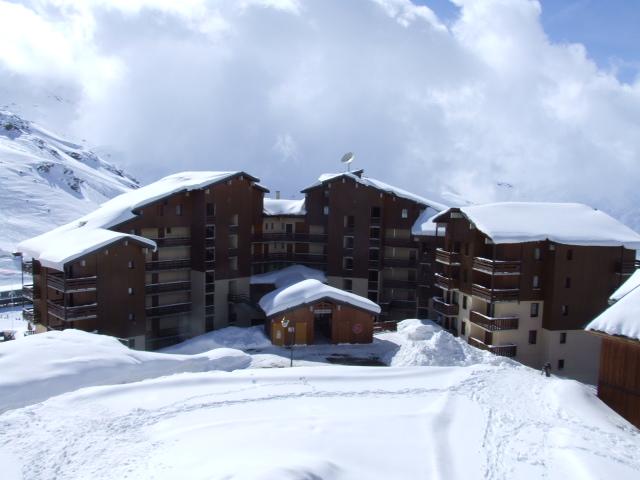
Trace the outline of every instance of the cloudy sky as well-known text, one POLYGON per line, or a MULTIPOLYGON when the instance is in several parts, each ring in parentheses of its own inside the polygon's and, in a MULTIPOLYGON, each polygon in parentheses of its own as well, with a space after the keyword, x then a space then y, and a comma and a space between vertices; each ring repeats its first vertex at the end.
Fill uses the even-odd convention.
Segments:
POLYGON ((640 228, 640 58, 638 54, 640 7, 629 1, 432 0, 295 0, 0 0, 0 103, 50 128, 97 148, 145 182, 182 169, 247 170, 272 189, 292 196, 323 172, 340 170, 339 159, 346 150, 356 152, 355 165, 371 175, 427 196, 457 196, 476 202, 500 199, 569 200, 591 203, 640 228))

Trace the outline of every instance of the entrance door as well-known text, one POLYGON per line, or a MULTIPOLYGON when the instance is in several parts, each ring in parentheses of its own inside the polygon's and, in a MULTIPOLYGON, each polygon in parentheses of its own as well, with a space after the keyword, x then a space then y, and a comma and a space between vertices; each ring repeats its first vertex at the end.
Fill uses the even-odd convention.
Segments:
POLYGON ((307 322, 296 322, 295 329, 295 345, 307 345, 307 322))

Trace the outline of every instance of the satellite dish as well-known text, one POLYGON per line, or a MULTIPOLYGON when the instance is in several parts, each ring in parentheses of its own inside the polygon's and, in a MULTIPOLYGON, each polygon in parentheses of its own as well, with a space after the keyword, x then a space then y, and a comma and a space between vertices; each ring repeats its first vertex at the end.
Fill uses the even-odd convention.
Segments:
POLYGON ((349 153, 344 154, 342 158, 341 159, 341 163, 346 164, 347 166, 347 171, 350 171, 350 165, 351 163, 354 159, 354 154, 351 152, 347 152, 349 153))

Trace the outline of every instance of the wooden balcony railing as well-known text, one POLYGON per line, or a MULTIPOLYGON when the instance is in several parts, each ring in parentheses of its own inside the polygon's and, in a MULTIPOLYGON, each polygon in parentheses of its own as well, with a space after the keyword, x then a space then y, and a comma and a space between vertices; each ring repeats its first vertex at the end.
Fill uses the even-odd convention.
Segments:
POLYGON ((185 237, 165 237, 163 238, 157 238, 151 240, 155 241, 158 247, 165 247, 186 246, 191 246, 191 238, 185 237))
POLYGON ((191 261, 188 259, 180 259, 176 260, 161 260, 146 262, 145 267, 147 271, 170 270, 189 269, 191 265, 191 261))
POLYGON ((441 248, 437 248, 435 258, 436 262, 442 263, 448 265, 460 265, 460 253, 447 251, 441 248))
POLYGON ((64 274, 60 273, 49 273, 47 276, 47 286, 61 292, 68 293, 87 291, 95 291, 97 288, 97 276, 73 278, 65 278, 64 274))
POLYGON ((488 302, 514 302, 519 300, 520 291, 518 288, 508 289, 491 289, 481 285, 473 284, 472 287, 472 295, 476 296, 488 302))
POLYGON ((449 304, 445 302, 443 298, 437 297, 433 297, 433 307, 435 311, 445 316, 454 316, 458 315, 459 309, 459 305, 455 304, 449 304))
POLYGON ((437 273, 433 275, 434 277, 435 286, 442 288, 446 290, 454 290, 459 289, 459 282, 457 278, 447 277, 441 274, 437 273))
POLYGON ((183 291, 187 291, 191 289, 191 282, 187 281, 177 281, 171 282, 146 285, 145 288, 145 294, 156 294, 161 293, 183 291))
POLYGON ((40 299, 40 293, 39 288, 37 285, 29 284, 23 286, 22 294, 24 298, 28 299, 28 300, 32 301, 40 299))
POLYGON ((91 319, 97 317, 97 303, 86 304, 82 305, 66 306, 60 301, 47 300, 47 305, 49 314, 63 321, 74 321, 91 319))
POLYGON ((177 314, 191 312, 191 302, 183 302, 185 303, 180 303, 168 305, 149 307, 146 308, 146 315, 149 317, 156 317, 177 314))
POLYGON ((473 269, 491 275, 519 275, 520 273, 521 261, 501 260, 496 260, 480 257, 475 257, 473 260, 473 269))
POLYGON ((513 344, 505 345, 488 345, 476 338, 470 336, 468 338, 468 342, 470 345, 483 350, 489 351, 496 355, 508 357, 512 358, 516 356, 517 352, 517 346, 513 344))
POLYGON ((518 329, 519 322, 519 318, 514 316, 508 317, 490 317, 475 311, 471 311, 470 318, 471 322, 486 330, 491 331, 514 330, 518 329))

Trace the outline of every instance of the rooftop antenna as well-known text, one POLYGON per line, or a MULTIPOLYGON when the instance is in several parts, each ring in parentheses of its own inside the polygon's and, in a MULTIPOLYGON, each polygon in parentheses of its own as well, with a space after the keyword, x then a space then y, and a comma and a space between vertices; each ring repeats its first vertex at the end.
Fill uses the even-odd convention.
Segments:
POLYGON ((350 172, 350 165, 354 159, 354 154, 351 152, 346 152, 348 153, 344 154, 341 160, 342 163, 347 165, 347 172, 350 172))

